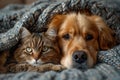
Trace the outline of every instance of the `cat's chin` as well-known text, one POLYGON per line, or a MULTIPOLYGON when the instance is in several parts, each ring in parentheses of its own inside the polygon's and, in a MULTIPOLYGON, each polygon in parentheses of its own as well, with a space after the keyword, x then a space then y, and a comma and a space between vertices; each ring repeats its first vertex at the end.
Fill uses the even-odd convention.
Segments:
POLYGON ((37 66, 43 65, 41 64, 32 64, 30 65, 37 66))
POLYGON ((40 60, 37 60, 37 61, 34 59, 33 59, 31 60, 26 61, 27 63, 34 66, 38 66, 43 64, 45 63, 40 60))
POLYGON ((32 63, 28 63, 34 66, 39 66, 45 63, 42 62, 36 62, 32 63))

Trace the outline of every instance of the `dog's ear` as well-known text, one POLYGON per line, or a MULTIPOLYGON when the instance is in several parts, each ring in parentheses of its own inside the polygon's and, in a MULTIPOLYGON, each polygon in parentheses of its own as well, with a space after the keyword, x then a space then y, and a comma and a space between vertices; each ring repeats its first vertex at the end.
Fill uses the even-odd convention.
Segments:
POLYGON ((20 30, 20 35, 21 33, 20 38, 22 39, 30 35, 31 35, 30 31, 29 31, 24 27, 23 26, 20 30))
POLYGON ((48 28, 45 34, 46 35, 51 39, 54 40, 56 39, 58 32, 59 29, 63 21, 64 21, 65 15, 57 15, 53 16, 53 17, 49 25, 48 24, 48 28))
POLYGON ((63 22, 65 18, 65 15, 57 15, 53 16, 53 17, 49 25, 48 26, 47 34, 50 34, 50 36, 54 36, 57 35, 59 29, 63 22))
POLYGON ((102 18, 98 16, 95 16, 91 19, 93 19, 95 23, 98 28, 99 32, 99 41, 100 49, 105 50, 110 48, 114 46, 115 44, 115 38, 114 33, 106 24, 102 19, 102 18))

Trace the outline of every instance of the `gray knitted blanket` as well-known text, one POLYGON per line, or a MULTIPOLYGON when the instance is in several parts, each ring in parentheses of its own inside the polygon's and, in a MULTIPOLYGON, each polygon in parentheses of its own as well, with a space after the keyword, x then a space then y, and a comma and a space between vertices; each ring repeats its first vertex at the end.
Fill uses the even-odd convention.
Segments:
POLYGON ((120 0, 40 0, 30 5, 10 5, 0 10, 0 51, 2 51, 8 49, 9 49, 15 45, 16 45, 19 40, 20 36, 20 31, 21 27, 25 27, 31 31, 32 32, 41 32, 46 30, 47 28, 47 26, 46 26, 49 22, 51 17, 55 14, 58 13, 63 14, 72 11, 77 12, 81 10, 84 11, 84 10, 88 10, 90 13, 98 15, 102 17, 110 27, 112 29, 115 31, 117 39, 117 45, 113 48, 107 51, 100 51, 98 55, 98 65, 97 65, 93 68, 83 72, 81 70, 75 69, 70 69, 64 70, 60 72, 49 71, 44 73, 32 72, 21 72, 16 74, 12 73, 6 74, 0 74, 0 80, 120 80, 120 9, 119 4, 120 6, 120 0))

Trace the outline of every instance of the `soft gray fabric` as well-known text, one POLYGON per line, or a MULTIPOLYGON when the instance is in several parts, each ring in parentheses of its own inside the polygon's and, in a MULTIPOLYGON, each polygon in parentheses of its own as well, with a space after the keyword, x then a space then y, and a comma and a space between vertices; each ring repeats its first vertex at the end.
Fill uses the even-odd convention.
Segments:
POLYGON ((8 49, 16 45, 19 40, 20 35, 20 31, 21 27, 25 27, 31 31, 32 32, 41 32, 46 30, 47 28, 47 26, 46 26, 49 22, 52 16, 57 13, 62 14, 67 13, 71 11, 78 12, 79 10, 83 10, 87 9, 88 10, 93 14, 95 14, 101 16, 106 22, 110 27, 112 29, 115 31, 117 38, 117 46, 107 51, 100 51, 98 55, 98 60, 99 62, 97 66, 92 69, 88 69, 87 71, 83 72, 81 70, 73 69, 69 70, 65 70, 61 72, 56 72, 52 71, 44 73, 32 72, 22 72, 15 74, 10 74, 12 73, 6 74, 1 74, 0 76, 0 80, 120 80, 120 34, 120 9, 119 4, 120 6, 120 1, 118 0, 40 0, 30 5, 11 5, 4 8, 0 10, 0 51, 2 51, 6 49, 8 49))
POLYGON ((81 71, 76 69, 68 69, 61 72, 59 72, 49 71, 44 73, 32 72, 22 72, 15 74, 10 73, 8 74, 1 74, 0 76, 0 80, 120 80, 120 72, 119 72, 110 66, 105 64, 100 64, 100 65, 95 67, 94 69, 90 69, 84 72, 81 71))

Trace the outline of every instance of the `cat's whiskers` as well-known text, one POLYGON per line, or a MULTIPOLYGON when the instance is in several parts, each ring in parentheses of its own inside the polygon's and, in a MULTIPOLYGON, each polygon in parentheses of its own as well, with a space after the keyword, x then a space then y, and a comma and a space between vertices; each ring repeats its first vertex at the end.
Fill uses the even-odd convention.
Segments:
POLYGON ((37 61, 38 62, 36 63, 40 65, 45 63, 40 59, 38 59, 37 61))
POLYGON ((37 66, 44 64, 44 62, 41 62, 43 61, 39 59, 37 60, 33 58, 33 59, 25 61, 27 62, 27 63, 32 65, 37 66))
POLYGON ((29 60, 25 61, 30 64, 31 64, 31 65, 36 63, 36 60, 34 59, 29 60))

